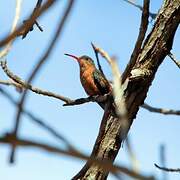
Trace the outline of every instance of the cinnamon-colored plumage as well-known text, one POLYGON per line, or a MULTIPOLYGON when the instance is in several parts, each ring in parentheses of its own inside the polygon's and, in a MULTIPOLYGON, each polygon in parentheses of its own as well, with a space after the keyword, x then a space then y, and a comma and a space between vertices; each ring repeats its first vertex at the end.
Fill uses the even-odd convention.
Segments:
POLYGON ((112 89, 112 88, 108 81, 105 77, 96 67, 93 61, 90 57, 86 56, 77 57, 73 55, 68 54, 64 54, 71 57, 77 60, 78 63, 80 68, 80 77, 81 83, 84 89, 89 96, 98 95, 103 95, 109 93, 112 89))

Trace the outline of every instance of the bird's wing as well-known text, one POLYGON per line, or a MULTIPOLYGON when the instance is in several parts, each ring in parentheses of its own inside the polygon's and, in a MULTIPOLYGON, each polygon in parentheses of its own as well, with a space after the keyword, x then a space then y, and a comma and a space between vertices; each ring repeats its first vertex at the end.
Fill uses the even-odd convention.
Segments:
POLYGON ((109 83, 107 79, 103 76, 101 72, 97 70, 98 71, 94 71, 93 75, 94 81, 98 89, 101 93, 102 95, 105 94, 109 93, 109 92, 111 88, 109 83))

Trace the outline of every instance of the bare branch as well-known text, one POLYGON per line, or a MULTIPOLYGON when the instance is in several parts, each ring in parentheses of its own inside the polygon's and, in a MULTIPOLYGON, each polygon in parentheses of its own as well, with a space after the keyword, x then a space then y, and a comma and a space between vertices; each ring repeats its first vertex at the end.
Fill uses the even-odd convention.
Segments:
POLYGON ((0 64, 2 68, 8 77, 12 79, 15 82, 11 82, 1 81, 0 82, 1 83, 5 85, 12 85, 18 88, 24 89, 28 89, 38 94, 51 97, 61 100, 67 103, 70 103, 74 101, 70 99, 69 98, 52 92, 39 89, 39 88, 34 87, 26 82, 24 82, 21 78, 16 75, 15 75, 8 69, 6 61, 1 61, 0 64))
MULTIPOLYGON (((15 30, 19 19, 20 15, 22 0, 16 0, 16 7, 14 19, 12 25, 11 32, 12 34, 15 30)), ((10 40, 6 46, 0 53, 0 58, 2 58, 7 55, 10 50, 11 46, 13 42, 13 38, 12 40, 10 40)))
POLYGON ((176 172, 180 173, 180 168, 175 169, 171 168, 161 167, 159 165, 155 164, 154 163, 155 167, 156 167, 161 170, 169 172, 176 172))
POLYGON ((102 96, 100 95, 90 96, 86 98, 81 98, 74 100, 72 100, 72 101, 65 104, 62 106, 69 106, 78 105, 90 102, 103 102, 107 101, 108 97, 112 95, 110 94, 106 94, 102 96))
POLYGON ((23 89, 21 85, 13 81, 8 81, 0 80, 0 84, 2 85, 13 86, 17 89, 18 89, 19 92, 22 92, 22 88, 23 89))
MULTIPOLYGON (((56 31, 53 38, 52 39, 45 53, 40 59, 36 66, 33 70, 27 81, 28 85, 29 84, 31 83, 42 66, 46 61, 51 53, 63 29, 65 23, 72 8, 74 3, 74 0, 70 0, 68 3, 67 8, 65 10, 63 17, 60 17, 58 26, 57 27, 56 31)), ((14 127, 14 133, 16 136, 19 126, 19 124, 21 116, 21 111, 26 99, 27 91, 27 89, 26 88, 19 102, 19 107, 17 112, 16 119, 14 127)), ((14 162, 14 158, 15 146, 13 146, 10 158, 10 162, 12 163, 14 162)), ((37 12, 41 12, 39 11, 41 10, 37 11, 37 12)), ((38 13, 35 13, 34 17, 35 15, 38 13)))
POLYGON ((126 168, 125 167, 112 165, 112 163, 108 161, 103 161, 99 159, 93 158, 92 157, 90 158, 86 155, 76 150, 64 150, 58 147, 53 146, 39 142, 29 140, 25 139, 16 138, 15 136, 8 134, 3 137, 0 137, 0 143, 9 144, 13 144, 17 146, 28 147, 32 147, 37 148, 43 150, 47 152, 56 153, 60 155, 64 155, 73 157, 85 160, 89 160, 93 163, 95 163, 100 166, 104 169, 112 172, 113 173, 117 173, 118 171, 124 173, 129 176, 140 179, 141 180, 152 180, 155 178, 151 176, 149 177, 144 176, 137 173, 126 168))
MULTIPOLYGON (((180 7, 179 0, 166 0, 164 5, 161 9, 156 19, 156 21, 152 30, 145 40, 146 42, 143 47, 143 49, 139 55, 136 63, 133 68, 143 72, 149 71, 149 74, 137 80, 132 80, 127 79, 127 86, 124 92, 127 108, 128 114, 129 130, 136 116, 140 106, 143 104, 150 86, 151 85, 157 71, 157 70, 172 47, 172 43, 174 38, 175 33, 179 25, 180 19, 179 13, 180 11, 180 7)), ((104 125, 106 130, 103 133, 101 126, 100 128, 97 139, 101 138, 100 141, 96 141, 92 152, 93 157, 96 157, 104 159, 108 159, 114 161, 122 144, 121 133, 122 130, 121 119, 114 117, 110 115, 104 125)), ((79 177, 72 180, 82 179, 88 177, 93 179, 93 177, 98 177, 98 179, 107 179, 108 173, 107 171, 103 171, 102 168, 98 168, 90 165, 89 166, 88 161, 85 166, 80 170, 84 173, 79 177)))
POLYGON ((18 36, 20 32, 21 32, 25 29, 29 29, 37 18, 41 15, 48 9, 58 1, 51 0, 47 0, 45 4, 37 11, 35 12, 33 17, 32 17, 30 22, 28 24, 24 24, 19 27, 12 33, 4 38, 0 41, 0 47, 4 46, 5 45, 10 42, 10 41, 18 36))
POLYGON ((174 55, 170 52, 168 55, 171 59, 178 67, 179 69, 180 67, 180 61, 177 60, 174 55))
MULTIPOLYGON (((141 10, 142 11, 143 11, 143 7, 135 3, 134 1, 130 0, 122 0, 128 3, 141 10)), ((153 19, 155 19, 157 15, 158 14, 154 13, 149 12, 149 16, 153 19)))
POLYGON ((42 28, 38 23, 36 19, 37 18, 33 18, 36 13, 37 10, 38 12, 40 8, 42 3, 42 0, 38 0, 36 6, 33 11, 31 15, 28 19, 23 21, 23 24, 24 22, 26 28, 25 28, 18 34, 21 35, 22 35, 22 39, 24 39, 30 31, 33 31, 34 25, 35 24, 36 24, 38 28, 42 33, 43 29, 42 28), (33 19, 33 22, 31 22, 31 19, 33 19), (29 25, 30 24, 32 25, 29 25))
MULTIPOLYGON (((53 128, 42 120, 36 116, 31 112, 27 110, 23 109, 22 108, 22 113, 24 113, 32 122, 37 124, 37 125, 45 130, 47 130, 47 132, 57 139, 63 142, 67 147, 67 148, 72 149, 73 149, 72 146, 67 139, 66 139, 61 135, 53 128)), ((18 104, 14 98, 13 98, 11 94, 6 91, 4 91, 1 87, 0 89, 0 93, 10 101, 14 106, 18 106, 18 104)))
POLYGON ((112 59, 111 58, 108 53, 103 50, 103 49, 99 47, 94 44, 92 45, 95 52, 100 53, 102 57, 106 59, 109 64, 111 64, 112 59))
POLYGON ((141 107, 151 112, 160 113, 166 115, 180 115, 180 110, 178 110, 166 109, 153 107, 145 103, 141 106, 141 107))
POLYGON ((102 68, 99 60, 98 53, 98 52, 94 44, 92 42, 91 44, 95 53, 96 58, 98 66, 98 68, 103 75, 105 76, 102 68))
POLYGON ((130 73, 132 69, 136 62, 137 58, 141 51, 141 46, 142 48, 143 41, 145 37, 146 32, 148 27, 149 9, 149 0, 144 0, 144 5, 143 5, 141 21, 139 33, 135 46, 133 51, 129 62, 124 72, 123 71, 122 79, 122 83, 124 82, 130 73))

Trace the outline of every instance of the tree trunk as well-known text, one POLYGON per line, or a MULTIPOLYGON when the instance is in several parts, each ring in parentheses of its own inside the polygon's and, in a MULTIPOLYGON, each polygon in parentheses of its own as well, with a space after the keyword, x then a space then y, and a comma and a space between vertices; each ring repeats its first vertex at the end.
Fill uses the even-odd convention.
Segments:
MULTIPOLYGON (((127 107, 128 115, 128 121, 129 129, 139 109, 140 105, 142 105, 147 95, 148 90, 154 78, 156 72, 158 68, 162 62, 169 53, 172 47, 173 39, 178 26, 180 21, 180 5, 179 0, 165 0, 164 4, 159 13, 156 19, 155 25, 150 33, 147 37, 141 52, 138 57, 134 66, 130 74, 126 80, 127 86, 124 92, 125 99, 127 107)), ((108 160, 113 163, 119 150, 121 146, 122 140, 121 136, 122 130, 122 120, 110 115, 101 122, 100 130, 95 144, 92 152, 91 157, 93 157, 104 160, 108 160)), ((73 180, 91 179, 92 180, 103 180, 107 178, 109 172, 103 170, 103 168, 93 163, 87 162, 85 165, 75 177, 73 177, 73 180)))

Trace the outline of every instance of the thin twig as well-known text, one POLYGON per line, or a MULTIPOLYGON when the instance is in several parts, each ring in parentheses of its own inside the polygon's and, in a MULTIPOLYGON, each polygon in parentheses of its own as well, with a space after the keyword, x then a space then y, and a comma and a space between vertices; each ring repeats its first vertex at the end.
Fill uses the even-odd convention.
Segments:
POLYGON ((180 67, 180 61, 178 61, 174 55, 173 55, 171 51, 168 55, 171 59, 178 67, 179 69, 180 67))
POLYGON ((175 110, 169 109, 159 108, 153 107, 145 103, 141 106, 141 107, 151 112, 160 113, 166 115, 180 115, 180 110, 175 110))
POLYGON ((40 16, 53 5, 57 2, 59 1, 51 0, 47 0, 45 4, 44 2, 44 4, 39 10, 35 12, 33 17, 32 17, 30 22, 27 24, 23 24, 17 28, 14 32, 9 35, 8 35, 1 40, 0 43, 0 47, 2 47, 8 43, 13 39, 17 37, 21 31, 22 32, 25 29, 29 29, 37 18, 40 16))
POLYGON ((3 137, 0 137, 0 143, 7 144, 14 144, 17 146, 28 147, 32 147, 37 148, 43 150, 47 152, 56 153, 60 155, 64 155, 73 157, 85 160, 89 160, 91 163, 95 163, 100 166, 105 170, 110 171, 113 173, 121 172, 131 177, 137 178, 141 180, 154 180, 154 178, 153 176, 147 177, 137 173, 124 167, 120 166, 112 165, 112 163, 108 161, 103 161, 92 157, 90 158, 86 155, 76 150, 63 150, 62 148, 53 146, 48 144, 43 143, 29 140, 25 139, 16 138, 16 137, 9 134, 8 134, 3 137))
POLYGON ((27 28, 23 29, 23 31, 18 34, 21 35, 22 35, 22 39, 24 39, 30 31, 34 30, 33 29, 34 24, 36 24, 38 28, 42 33, 43 30, 41 26, 40 26, 36 19, 33 18, 33 17, 36 13, 37 10, 38 12, 40 8, 42 3, 42 0, 38 0, 36 5, 30 17, 26 20, 24 20, 24 23, 27 28), (30 27, 29 23, 31 23, 31 19, 34 19, 34 21, 31 25, 30 27))
POLYGON ((180 168, 175 168, 177 169, 171 168, 162 167, 156 164, 154 164, 155 166, 156 167, 161 170, 169 172, 176 172, 180 173, 180 168))
POLYGON ((31 85, 25 82, 19 77, 16 75, 15 75, 8 69, 6 61, 1 61, 0 64, 2 68, 8 77, 12 79, 15 82, 12 82, 0 81, 0 83, 3 83, 5 85, 12 85, 18 88, 21 88, 28 89, 34 92, 35 93, 46 96, 52 97, 63 101, 67 103, 75 102, 73 100, 69 99, 69 98, 52 92, 43 90, 38 88, 34 87, 31 85))
POLYGON ((8 81, 0 80, 0 84, 3 85, 9 86, 13 86, 19 90, 21 93, 23 88, 20 84, 19 84, 13 81, 8 81))
POLYGON ((111 96, 111 94, 107 94, 103 95, 100 95, 90 96, 86 98, 80 98, 75 100, 71 100, 71 103, 70 101, 65 104, 62 105, 64 106, 68 106, 79 105, 90 102, 97 102, 101 103, 102 102, 106 102, 109 96, 111 96))
POLYGON ((95 54, 98 66, 98 68, 103 75, 105 76, 102 68, 99 60, 98 52, 94 44, 92 42, 91 44, 92 46, 95 54))
MULTIPOLYGON (((57 27, 56 31, 45 53, 40 59, 35 68, 34 68, 27 81, 28 84, 30 84, 36 76, 37 72, 41 69, 43 64, 45 63, 52 51, 63 29, 65 23, 72 8, 74 3, 74 0, 70 0, 68 3, 67 8, 65 10, 63 17, 60 17, 58 26, 57 27)), ((17 113, 14 128, 14 134, 16 135, 18 131, 21 115, 21 111, 23 106, 25 103, 27 93, 27 89, 26 88, 19 102, 18 110, 17 113)), ((10 162, 12 163, 14 162, 14 158, 15 146, 14 147, 13 145, 12 150, 10 157, 10 162)))
MULTIPOLYGON (((122 0, 132 5, 142 11, 143 9, 143 7, 135 3, 134 1, 130 0, 122 0)), ((157 15, 156 13, 149 12, 149 16, 153 19, 155 19, 157 15)))
MULTIPOLYGON (((12 25, 11 32, 12 34, 15 30, 18 23, 18 22, 20 15, 22 0, 16 0, 16 7, 14 19, 12 25)), ((13 38, 12 40, 8 42, 6 46, 0 53, 0 58, 2 58, 6 56, 10 50, 13 42, 13 38)))
POLYGON ((129 75, 133 67, 136 62, 138 56, 141 51, 141 46, 142 48, 143 41, 145 37, 146 32, 148 27, 149 9, 149 0, 144 0, 143 8, 142 13, 140 28, 137 40, 133 51, 131 55, 130 60, 127 66, 126 67, 125 71, 123 72, 122 79, 122 83, 124 83, 126 79, 129 75))

